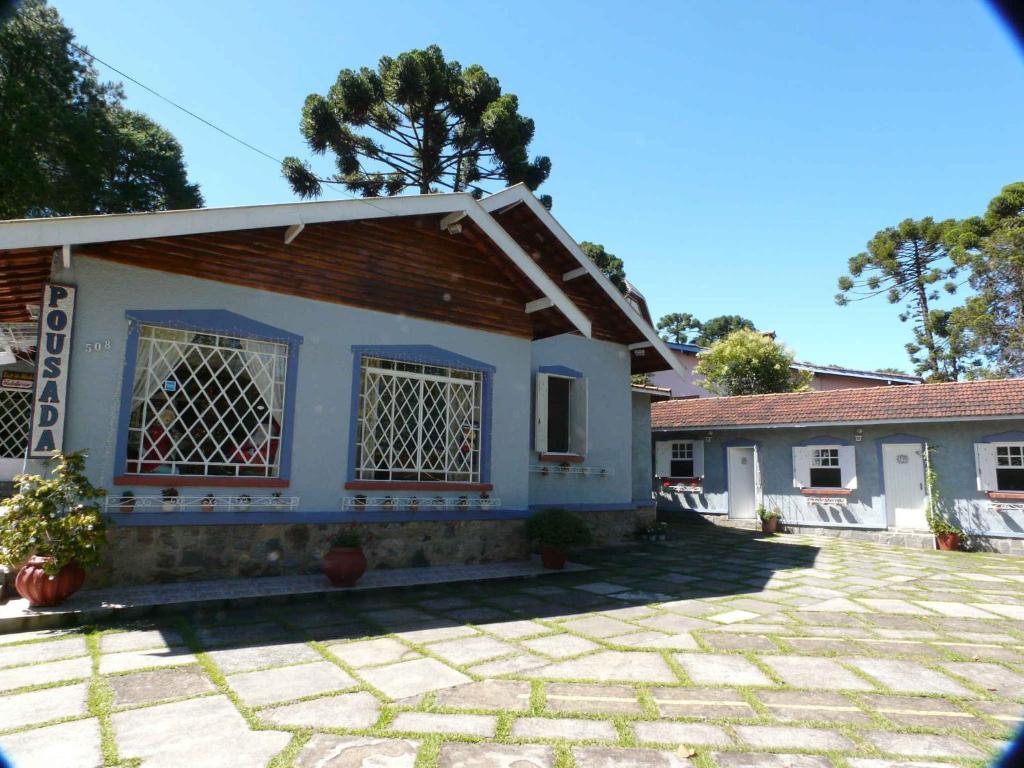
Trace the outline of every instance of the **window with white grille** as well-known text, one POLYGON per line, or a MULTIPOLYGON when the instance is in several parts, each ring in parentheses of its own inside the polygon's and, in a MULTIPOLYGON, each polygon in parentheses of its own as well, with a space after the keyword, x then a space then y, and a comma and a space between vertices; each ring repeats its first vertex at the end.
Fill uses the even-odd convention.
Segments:
POLYGON ((694 467, 694 451, 692 442, 676 442, 671 444, 671 476, 676 477, 691 477, 695 476, 694 467))
POLYGON ((480 482, 480 446, 484 374, 478 371, 365 356, 361 360, 361 374, 357 428, 355 475, 357 480, 464 482, 480 482))
POLYGON ((839 488, 843 486, 838 447, 813 448, 811 455, 810 478, 812 487, 821 488, 839 488))
POLYGON ((31 416, 31 393, 27 391, 0 390, 0 458, 12 459, 25 457, 29 439, 31 416))
POLYGON ((1013 444, 999 444, 995 446, 997 489, 1003 491, 1024 491, 1024 444, 1015 443, 1013 444))
POLYGON ((288 354, 288 345, 226 335, 141 325, 127 444, 127 473, 251 477, 278 477, 288 354))

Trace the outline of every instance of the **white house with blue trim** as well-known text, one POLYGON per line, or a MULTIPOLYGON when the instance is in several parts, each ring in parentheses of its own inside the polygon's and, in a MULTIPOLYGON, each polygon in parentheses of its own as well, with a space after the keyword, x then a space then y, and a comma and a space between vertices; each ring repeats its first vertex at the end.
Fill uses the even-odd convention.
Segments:
POLYGON ((1002 550, 1019 549, 1024 542, 1024 380, 999 380, 751 396, 670 400, 651 406, 658 510, 704 515, 707 519, 755 523, 758 506, 779 510, 784 527, 805 531, 890 531, 916 533, 928 531, 926 512, 930 497, 942 514, 988 546, 1002 550))
POLYGON ((104 578, 108 583, 313 570, 331 535, 344 525, 362 525, 371 567, 525 556, 520 521, 536 509, 559 506, 584 513, 602 540, 619 539, 653 516, 649 438, 651 389, 631 386, 629 375, 673 367, 676 359, 643 316, 611 285, 529 191, 520 185, 480 200, 460 194, 0 222, 0 353, 7 386, 1 387, 0 482, 25 468, 38 471, 49 449, 87 450, 89 479, 109 490, 110 550, 104 578), (53 365, 62 372, 67 393, 53 403, 31 394, 53 365), (58 310, 66 317, 67 346, 56 356, 48 346, 58 310), (57 285, 74 300, 73 308, 48 310, 48 291, 57 285))

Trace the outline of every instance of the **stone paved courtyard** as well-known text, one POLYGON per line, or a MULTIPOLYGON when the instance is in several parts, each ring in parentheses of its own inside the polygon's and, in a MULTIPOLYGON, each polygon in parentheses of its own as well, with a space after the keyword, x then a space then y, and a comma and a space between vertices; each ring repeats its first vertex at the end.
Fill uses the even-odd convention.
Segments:
POLYGON ((861 542, 791 535, 766 538, 729 529, 680 526, 671 542, 584 554, 593 571, 555 576, 339 595, 318 601, 159 617, 161 621, 0 636, 0 743, 18 768, 262 766, 308 768, 543 768, 741 767, 866 768, 984 765, 1014 729, 1024 706, 1024 560, 996 555, 902 550, 861 542))

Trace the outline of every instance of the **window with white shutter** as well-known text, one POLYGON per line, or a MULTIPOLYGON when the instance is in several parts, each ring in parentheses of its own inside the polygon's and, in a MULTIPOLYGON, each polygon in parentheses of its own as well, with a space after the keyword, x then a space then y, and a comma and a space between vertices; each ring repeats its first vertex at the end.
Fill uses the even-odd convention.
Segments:
POLYGON ((535 385, 535 425, 534 436, 535 450, 542 454, 584 456, 587 448, 588 405, 586 379, 550 373, 537 373, 535 385))
POLYGON ((1012 443, 980 443, 975 446, 979 490, 1024 491, 1024 443, 1016 442, 1012 443))
POLYGON ((810 447, 800 446, 793 448, 794 486, 798 488, 845 489, 851 490, 857 487, 855 452, 854 446, 830 445, 815 445, 810 447))

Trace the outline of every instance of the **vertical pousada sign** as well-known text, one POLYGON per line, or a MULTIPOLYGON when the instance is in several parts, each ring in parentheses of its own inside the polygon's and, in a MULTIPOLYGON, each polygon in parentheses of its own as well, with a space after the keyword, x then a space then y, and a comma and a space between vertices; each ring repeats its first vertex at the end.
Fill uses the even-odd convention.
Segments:
POLYGON ((76 294, 74 286, 47 283, 44 287, 39 319, 39 337, 37 349, 37 366, 35 380, 29 458, 48 458, 56 451, 62 451, 66 410, 68 372, 76 294))

